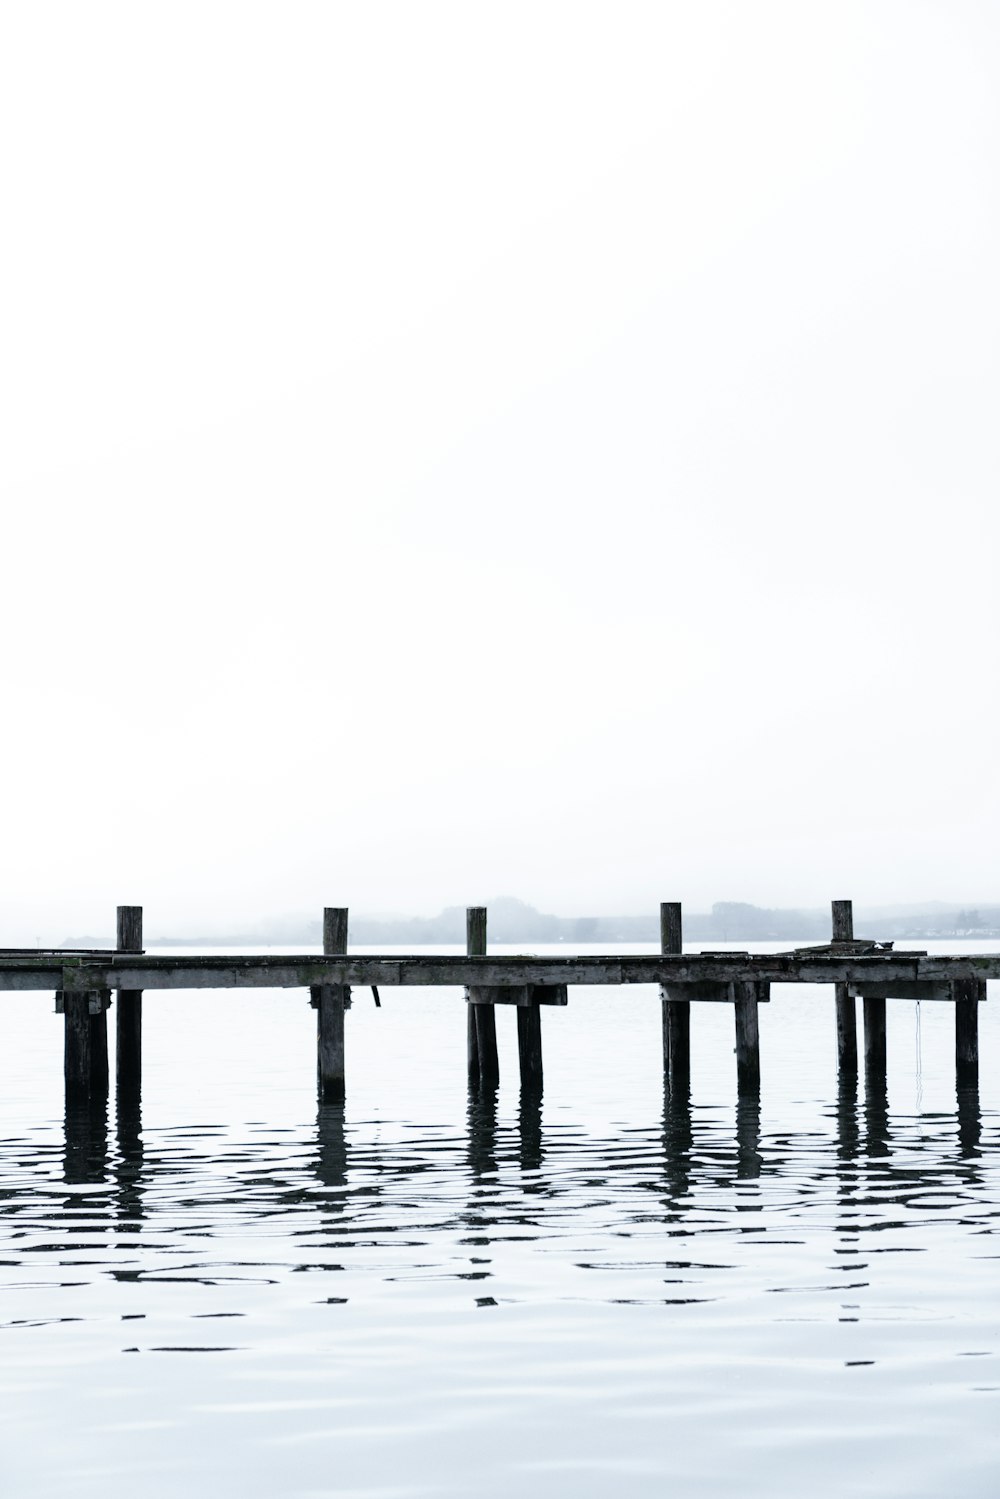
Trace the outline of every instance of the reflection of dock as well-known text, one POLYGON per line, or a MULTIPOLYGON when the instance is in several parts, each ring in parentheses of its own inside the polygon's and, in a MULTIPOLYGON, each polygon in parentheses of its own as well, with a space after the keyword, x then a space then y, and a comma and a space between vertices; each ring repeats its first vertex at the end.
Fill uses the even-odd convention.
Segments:
POLYGON ((833 902, 833 940, 827 944, 770 955, 736 951, 683 953, 680 905, 661 906, 661 954, 537 957, 487 954, 485 908, 469 908, 467 955, 360 955, 348 953, 347 910, 332 907, 325 912, 323 954, 172 957, 142 952, 142 908, 119 907, 116 950, 0 950, 0 990, 53 991, 64 1018, 67 1099, 106 1097, 109 1083, 107 1017, 112 991, 117 991, 116 1066, 119 1103, 138 1100, 141 1074, 141 1017, 144 991, 190 989, 309 988, 317 1014, 317 1060, 320 1097, 330 1102, 345 1096, 345 1019, 354 986, 385 987, 455 986, 464 990, 467 1012, 469 1082, 476 1089, 493 1089, 498 1081, 495 1007, 505 1004, 516 1009, 521 1085, 529 1093, 542 1087, 541 1007, 567 1004, 569 986, 659 985, 662 1004, 664 1075, 671 1090, 689 1086, 691 1003, 723 1003, 733 1006, 739 1092, 756 1092, 760 1078, 758 1006, 769 1000, 771 984, 833 984, 840 1075, 858 1072, 856 998, 862 998, 865 1071, 870 1078, 885 1076, 885 1002, 890 999, 941 1001, 954 1004, 957 1081, 962 1088, 976 1084, 978 1072, 978 1005, 986 996, 986 980, 1000 977, 1000 954, 932 956, 853 938, 851 902, 833 902))

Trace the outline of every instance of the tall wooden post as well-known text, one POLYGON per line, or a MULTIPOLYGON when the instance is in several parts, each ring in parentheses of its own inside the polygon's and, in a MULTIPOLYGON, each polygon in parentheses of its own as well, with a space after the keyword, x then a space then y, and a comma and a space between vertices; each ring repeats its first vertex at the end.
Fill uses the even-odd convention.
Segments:
POLYGON ((863 996, 864 1048, 866 1074, 884 1079, 886 1071, 886 1001, 884 997, 871 997, 863 996))
MULTIPOLYGON (((487 909, 483 907, 468 907, 466 911, 466 951, 468 956, 485 956, 487 948, 487 909)), ((469 1085, 479 1086, 479 1057, 476 1006, 472 1004, 470 996, 471 990, 466 988, 467 1034, 467 1064, 469 1085)))
POLYGON ((66 1101, 70 1103, 106 1098, 108 1091, 107 1010, 110 1000, 109 990, 102 989, 82 992, 65 991, 63 997, 64 1029, 64 1074, 66 1101))
POLYGON ((91 1092, 91 1034, 88 993, 65 991, 62 999, 64 1019, 64 1068, 65 1090, 67 1104, 87 1100, 91 1092))
MULTIPOLYGON (((500 1081, 496 1035, 495 1006, 491 1003, 477 1003, 474 985, 467 992, 469 1016, 469 1074, 470 1082, 484 1089, 495 1089, 500 1081)), ((485 907, 467 907, 467 952, 469 956, 486 956, 487 911, 485 907)))
MULTIPOLYGON (((839 1069, 846 1073, 857 1072, 858 1062, 856 1003, 847 984, 837 982, 835 990, 838 1060, 839 1069)), ((832 905, 832 935, 834 942, 853 940, 853 906, 851 900, 833 900, 832 905)))
MULTIPOLYGON (((349 999, 349 986, 342 984, 323 984, 316 987, 318 1092, 321 1102, 342 1102, 345 1096, 345 1009, 349 999)), ((323 949, 326 956, 344 955, 347 950, 348 922, 348 908, 325 908, 323 919, 323 949)))
POLYGON ((517 1006, 517 1021, 520 1075, 522 1091, 540 1090, 543 1080, 541 1022, 541 1008, 530 985, 529 990, 529 1003, 517 1006))
POLYGON ((740 1093, 759 1091, 760 1076, 758 1010, 759 987, 757 981, 751 980, 734 982, 734 999, 738 1089, 740 1093))
MULTIPOLYGON (((661 992, 663 1060, 665 1078, 670 1088, 688 1086, 690 1075, 690 1001, 667 998, 669 986, 664 985, 661 992)), ((683 949, 682 930, 682 907, 680 902, 663 902, 660 906, 661 953, 666 954, 681 954, 683 949)))
MULTIPOLYGON (((141 1090, 142 990, 118 990, 117 997, 116 1037, 116 1079, 118 1104, 138 1102, 141 1090)), ((117 906, 116 951, 123 953, 141 953, 143 949, 143 912, 141 906, 117 906)))
POLYGON ((985 983, 975 979, 962 979, 953 984, 955 1015, 956 1063, 956 1082, 961 1087, 975 1086, 978 1082, 978 1005, 981 998, 985 998, 985 983))

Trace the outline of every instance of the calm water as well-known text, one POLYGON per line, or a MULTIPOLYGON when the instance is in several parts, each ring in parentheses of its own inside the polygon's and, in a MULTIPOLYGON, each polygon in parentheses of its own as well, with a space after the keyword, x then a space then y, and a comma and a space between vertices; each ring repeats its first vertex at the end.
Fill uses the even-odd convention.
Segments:
POLYGON ((737 1105, 729 1008, 694 1009, 691 1106, 663 1107, 655 990, 571 990, 569 1009, 544 1012, 546 1089, 543 1103, 518 1098, 513 1011, 498 1011, 503 1082, 497 1099, 470 1107, 464 1084, 464 1007, 456 991, 384 991, 381 1011, 359 990, 349 1017, 347 1109, 315 1107, 313 1017, 303 993, 148 995, 145 1008, 145 1084, 141 1117, 62 1117, 60 1025, 48 996, 6 996, 0 1101, 3 1296, 0 1490, 6 1496, 232 1495, 401 1499, 405 1496, 816 1495, 995 1495, 1000 1485, 1000 1021, 984 1006, 980 1094, 955 1097, 951 1007, 890 1002, 888 1092, 837 1091, 832 993, 784 988, 762 1012, 762 1098, 737 1105))

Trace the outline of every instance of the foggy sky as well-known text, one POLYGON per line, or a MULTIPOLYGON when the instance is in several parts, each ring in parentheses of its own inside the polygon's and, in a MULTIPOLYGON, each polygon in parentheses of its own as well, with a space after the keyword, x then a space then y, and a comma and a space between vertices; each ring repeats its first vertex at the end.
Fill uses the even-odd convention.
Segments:
POLYGON ((997 734, 999 14, 980 3, 547 3, 45 4, 13 2, 0 11, 2 485, 3 835, 0 942, 90 930, 119 902, 144 903, 150 930, 347 905, 356 910, 426 912, 507 891, 555 912, 634 912, 668 899, 796 904, 999 899, 997 734))

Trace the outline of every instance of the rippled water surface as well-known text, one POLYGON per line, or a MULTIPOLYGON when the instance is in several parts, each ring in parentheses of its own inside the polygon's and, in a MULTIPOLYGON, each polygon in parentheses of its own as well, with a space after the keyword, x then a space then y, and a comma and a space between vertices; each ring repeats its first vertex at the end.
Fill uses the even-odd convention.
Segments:
POLYGON ((655 990, 571 990, 569 1008, 544 1012, 546 1086, 543 1100, 518 1096, 513 1011, 498 1011, 503 1082, 497 1097, 470 1103, 464 1080, 464 1005, 457 991, 384 991, 379 1011, 360 990, 348 1019, 347 1108, 315 1106, 313 1014, 302 993, 152 994, 146 997, 142 1112, 63 1115, 60 1024, 47 995, 5 995, 0 1098, 3 1293, 0 1488, 4 1495, 414 1496, 807 1495, 994 1495, 1000 1488, 1000 1130, 1000 1036, 993 990, 981 1017, 981 1089, 955 1094, 951 1006, 889 1002, 888 1088, 837 1087, 832 993, 779 988, 761 1016, 762 1095, 737 1101, 731 1010, 703 1004, 693 1014, 691 1099, 664 1103, 655 990))

